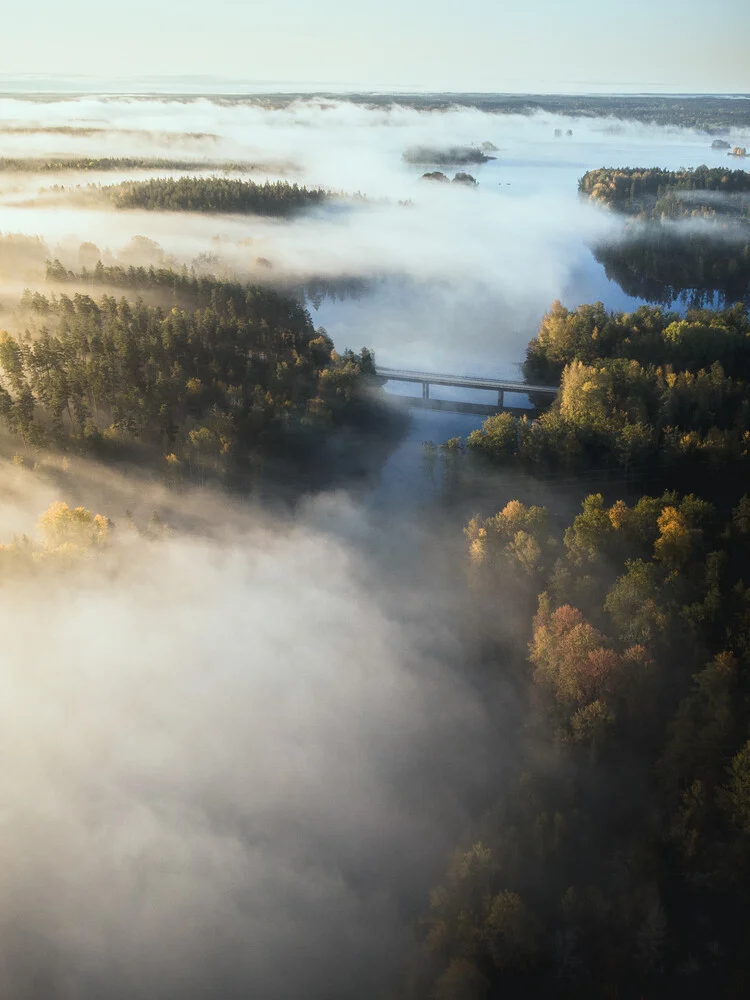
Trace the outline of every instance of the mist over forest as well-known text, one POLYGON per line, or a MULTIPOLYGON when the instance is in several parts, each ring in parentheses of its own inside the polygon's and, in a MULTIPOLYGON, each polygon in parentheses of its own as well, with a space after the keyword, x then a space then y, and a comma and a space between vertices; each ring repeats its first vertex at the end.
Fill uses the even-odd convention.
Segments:
POLYGON ((0 93, 0 600, 2 709, 0 987, 9 1000, 257 997, 263 1000, 494 1000, 501 997, 642 998, 747 996, 750 852, 750 199, 748 98, 402 94, 101 93, 81 91, 0 93))

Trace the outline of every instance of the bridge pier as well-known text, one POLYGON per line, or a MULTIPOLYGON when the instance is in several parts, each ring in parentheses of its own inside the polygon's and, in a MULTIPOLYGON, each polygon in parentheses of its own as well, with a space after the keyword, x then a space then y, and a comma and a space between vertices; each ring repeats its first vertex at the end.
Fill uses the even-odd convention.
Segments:
MULTIPOLYGON (((505 410, 505 392, 534 396, 541 395, 552 397, 557 395, 559 387, 550 385, 536 385, 509 379, 500 379, 472 376, 443 374, 425 371, 418 371, 395 369, 378 366, 375 373, 382 382, 399 381, 421 386, 421 401, 426 407, 430 398, 430 386, 435 385, 488 391, 497 394, 496 403, 478 404, 465 404, 469 409, 461 410, 464 404, 456 403, 459 412, 481 412, 494 413, 505 410)), ((432 400, 433 408, 451 409, 451 403, 446 400, 432 400)), ((525 408, 509 405, 508 409, 513 412, 525 412, 525 408)), ((528 411, 533 413, 533 407, 528 411)))

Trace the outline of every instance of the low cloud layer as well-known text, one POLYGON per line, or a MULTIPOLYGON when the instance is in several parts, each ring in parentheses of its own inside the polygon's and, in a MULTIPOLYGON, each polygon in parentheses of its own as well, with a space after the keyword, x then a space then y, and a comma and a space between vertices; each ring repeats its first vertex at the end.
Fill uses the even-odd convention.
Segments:
MULTIPOLYGON (((342 495, 321 495, 288 512, 249 509, 242 501, 198 491, 174 494, 88 463, 64 462, 34 472, 4 465, 0 479, 0 541, 35 532, 36 517, 58 498, 112 516, 116 523, 112 546, 100 556, 18 573, 0 548, 1 730, 5 766, 0 773, 0 993, 15 1000, 171 1000, 175 997, 276 1000, 376 1000, 391 986, 427 885, 434 884, 447 854, 511 752, 499 700, 475 691, 468 678, 478 614, 469 617, 460 571, 463 540, 456 523, 440 534, 387 508, 379 518, 342 495), (153 509, 174 529, 152 540, 128 525, 128 510, 142 527, 153 509)), ((588 168, 635 157, 677 165, 708 159, 706 136, 634 126, 610 134, 599 124, 544 116, 496 118, 470 110, 433 114, 311 101, 272 111, 250 106, 86 98, 52 103, 0 100, 0 127, 83 127, 85 132, 8 132, 8 154, 163 155, 166 133, 180 154, 203 143, 184 134, 209 132, 202 155, 297 162, 301 181, 368 197, 343 201, 291 222, 83 208, 63 197, 29 206, 29 178, 0 178, 0 231, 38 235, 72 267, 84 240, 135 264, 161 252, 187 264, 209 251, 236 276, 255 277, 262 256, 267 275, 283 280, 346 276, 373 278, 372 295, 322 304, 315 314, 342 346, 372 345, 383 363, 512 373, 543 309, 558 295, 570 303, 599 297, 585 243, 618 232, 622 222, 577 200, 576 179, 588 168), (409 146, 479 145, 497 145, 497 161, 477 166, 478 188, 430 184, 401 158, 409 146)), ((13 246, 0 245, 0 293, 18 295, 40 258, 39 247, 25 246, 22 269, 13 246)), ((513 616, 494 603, 486 628, 514 630, 513 616)), ((505 488, 492 484, 492 504, 505 488)))
MULTIPOLYGON (((114 252, 138 233, 156 240, 168 254, 188 263, 208 248, 240 276, 288 279, 349 276, 384 278, 362 311, 343 304, 321 310, 320 317, 341 347, 367 343, 389 364, 413 364, 469 371, 512 371, 544 311, 557 296, 572 306, 593 297, 615 306, 630 304, 593 260, 586 246, 621 232, 623 221, 578 202, 576 180, 588 169, 606 164, 678 166, 726 163, 724 152, 711 150, 707 135, 691 131, 549 115, 491 115, 469 108, 430 113, 399 107, 370 109, 340 101, 300 101, 278 108, 238 103, 87 97, 46 103, 0 99, 0 124, 35 122, 42 127, 86 126, 115 129, 103 147, 100 135, 9 135, 8 155, 67 153, 102 155, 166 155, 155 135, 213 134, 203 149, 192 139, 192 156, 297 164, 299 182, 366 197, 367 201, 343 202, 292 221, 144 212, 117 212, 39 201, 29 208, 27 183, 5 179, 0 207, 0 231, 41 234, 53 246, 88 240, 114 252), (470 168, 480 183, 476 190, 419 180, 424 169, 403 163, 403 152, 411 147, 475 147, 492 142, 496 159, 470 168)), ((175 155, 189 155, 177 145, 175 155)))
MULTIPOLYGON (((4 579, 0 616, 4 647, 0 697, 6 767, 0 776, 2 876, 0 965, 6 997, 190 997, 339 998, 378 996, 391 980, 409 933, 409 915, 422 899, 423 886, 462 820, 459 792, 482 779, 475 749, 486 738, 486 715, 455 669, 461 658, 446 593, 422 580, 415 600, 413 564, 397 571, 367 557, 367 524, 361 512, 342 497, 320 497, 293 518, 274 520, 198 495, 185 501, 183 516, 200 514, 211 528, 146 542, 121 526, 111 552, 58 573, 51 568, 28 579, 4 579)), ((2 525, 14 519, 54 491, 19 472, 3 504, 2 525)))

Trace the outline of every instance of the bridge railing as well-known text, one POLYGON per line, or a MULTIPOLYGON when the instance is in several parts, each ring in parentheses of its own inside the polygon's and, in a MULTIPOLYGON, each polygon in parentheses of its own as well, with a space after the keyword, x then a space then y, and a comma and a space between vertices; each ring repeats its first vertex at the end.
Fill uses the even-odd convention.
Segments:
POLYGON ((504 393, 535 394, 556 396, 559 390, 559 386, 539 385, 514 380, 490 378, 479 376, 468 376, 390 368, 378 365, 375 370, 378 376, 389 381, 398 381, 422 384, 422 399, 429 399, 430 385, 437 385, 494 391, 498 393, 498 407, 504 407, 504 393))

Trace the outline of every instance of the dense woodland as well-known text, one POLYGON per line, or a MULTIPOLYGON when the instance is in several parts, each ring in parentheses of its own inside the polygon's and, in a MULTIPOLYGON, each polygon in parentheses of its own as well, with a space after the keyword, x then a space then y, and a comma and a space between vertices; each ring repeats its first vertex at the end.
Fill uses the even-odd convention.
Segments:
MULTIPOLYGON (((104 265, 99 258, 92 268, 82 267, 79 272, 67 269, 58 259, 45 261, 45 279, 50 283, 80 285, 90 288, 98 286, 139 291, 168 291, 176 300, 197 302, 210 293, 217 283, 215 279, 186 268, 176 271, 169 267, 104 265)), ((279 282, 278 289, 305 302, 310 302, 317 310, 325 299, 337 301, 361 298, 372 291, 376 279, 343 276, 339 278, 310 278, 301 283, 279 282)), ((90 245, 92 253, 98 253, 96 246, 90 245)), ((88 248, 84 243, 80 251, 86 252, 88 248)))
POLYGON ((484 163, 496 158, 488 154, 497 148, 490 143, 486 143, 481 147, 475 147, 459 146, 442 148, 424 147, 413 147, 405 151, 402 155, 403 161, 411 165, 460 166, 484 163))
POLYGON ((530 381, 561 385, 554 405, 534 421, 505 412, 492 417, 468 437, 468 448, 495 461, 533 470, 554 468, 580 471, 620 468, 635 478, 656 476, 673 483, 700 481, 706 475, 730 485, 750 472, 750 327, 745 309, 740 305, 724 311, 689 310, 684 317, 645 305, 632 314, 608 313, 599 302, 570 311, 555 302, 528 348, 525 372, 530 381))
POLYGON ((272 216, 291 216, 321 203, 327 198, 327 192, 320 188, 310 189, 283 181, 257 183, 250 181, 220 177, 182 177, 177 179, 164 178, 122 183, 101 189, 116 208, 170 211, 185 211, 219 213, 242 213, 272 216))
POLYGON ((670 305, 682 297, 694 305, 713 304, 716 295, 722 305, 750 299, 750 172, 701 166, 692 170, 671 171, 660 169, 602 169, 589 171, 579 180, 579 193, 631 219, 623 239, 597 245, 593 252, 609 278, 616 280, 627 294, 670 305))
POLYGON ((509 774, 450 860, 419 924, 419 940, 402 995, 419 1000, 493 1000, 500 997, 631 998, 747 996, 750 980, 748 880, 750 876, 750 636, 750 500, 746 497, 726 516, 697 496, 668 493, 607 505, 598 493, 585 498, 579 516, 562 528, 549 510, 512 501, 493 517, 473 519, 466 528, 470 584, 475 588, 478 608, 495 608, 506 622, 518 615, 527 641, 486 643, 476 668, 483 684, 512 681, 521 707, 519 746, 509 774))
MULTIPOLYGON (((498 689, 514 692, 495 720, 504 745, 503 778, 483 796, 416 923, 416 941, 395 995, 401 1000, 494 1000, 535 996, 661 1000, 665 996, 742 998, 750 988, 750 594, 750 504, 747 475, 737 476, 716 504, 700 497, 707 477, 694 474, 691 489, 648 490, 637 499, 606 501, 599 492, 586 496, 577 515, 563 522, 553 509, 510 501, 496 515, 473 517, 465 527, 465 559, 454 567, 468 593, 466 660, 460 667, 495 706, 498 689)), ((5 335, 0 343, 3 412, 10 428, 33 448, 41 442, 62 448, 103 437, 155 440, 169 467, 203 467, 260 440, 279 422, 341 417, 373 367, 370 354, 337 358, 298 303, 272 292, 164 272, 160 286, 194 305, 166 311, 112 298, 24 295, 23 308, 48 330, 19 341, 5 335)), ((667 396, 683 439, 730 411, 747 419, 750 325, 745 309, 691 312, 684 318, 646 307, 631 315, 607 313, 598 303, 571 312, 555 303, 529 347, 529 375, 563 381, 560 404, 514 436, 547 434, 553 418, 587 443, 591 434, 621 433, 632 408, 647 408, 656 387, 667 396)), ((114 529, 107 517, 57 502, 42 516, 38 541, 20 537, 0 549, 4 569, 31 574, 107 553, 114 529)), ((485 462, 506 423, 507 414, 489 419, 472 444, 485 462)), ((141 271, 107 271, 124 285, 141 271)), ((552 453, 536 458, 547 469, 552 453)), ((158 522, 143 532, 159 536, 158 522)))
POLYGON ((750 220, 750 172, 700 166, 691 170, 672 171, 656 168, 642 169, 634 168, 600 169, 587 171, 578 182, 580 193, 619 212, 645 220, 672 220, 688 217, 733 217, 750 220))
POLYGON ((5 333, 0 336, 0 411, 7 426, 26 450, 53 447, 109 454, 135 443, 150 445, 172 474, 214 472, 246 462, 254 454, 282 454, 329 426, 358 418, 374 368, 370 353, 337 355, 324 331, 316 331, 306 310, 293 298, 269 290, 151 271, 154 287, 169 290, 178 304, 165 308, 105 295, 97 300, 83 294, 46 296, 29 290, 20 302, 34 332, 17 338, 5 333))
POLYGON ((502 412, 467 440, 472 453, 542 471, 563 465, 589 477, 609 462, 645 465, 688 486, 608 503, 598 492, 584 498, 579 515, 563 524, 554 510, 513 501, 492 517, 475 517, 465 526, 468 587, 475 593, 479 650, 472 668, 484 689, 510 683, 522 707, 514 765, 466 833, 429 898, 402 993, 409 1000, 488 1000, 542 996, 569 998, 745 997, 750 989, 750 545, 747 451, 750 440, 750 324, 745 308, 688 312, 685 318, 645 306, 633 314, 609 313, 598 303, 570 311, 555 303, 529 347, 525 373, 532 380, 562 381, 558 402, 534 423, 502 412), (701 498, 728 468, 716 505, 701 498), (486 618, 501 611, 496 638, 486 618))
MULTIPOLYGON (((59 284, 82 284, 88 286, 98 285, 140 291, 157 289, 168 291, 182 302, 188 297, 196 304, 212 294, 222 283, 212 277, 199 275, 185 268, 178 270, 163 266, 122 265, 118 264, 106 265, 98 258, 92 268, 82 267, 79 272, 67 268, 57 259, 45 262, 45 276, 48 283, 59 284)), ((28 303, 33 295, 29 290, 22 300, 22 304, 28 303)), ((225 287, 236 287, 229 284, 225 287)))

